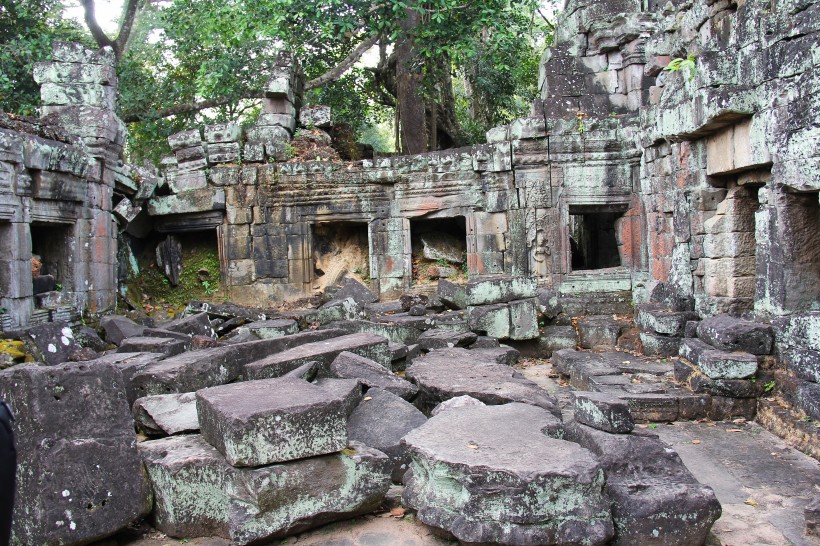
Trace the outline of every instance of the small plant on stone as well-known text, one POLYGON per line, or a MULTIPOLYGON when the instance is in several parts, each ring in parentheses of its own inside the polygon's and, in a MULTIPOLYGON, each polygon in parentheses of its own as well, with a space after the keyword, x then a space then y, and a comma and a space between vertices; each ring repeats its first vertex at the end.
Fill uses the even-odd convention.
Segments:
POLYGON ((285 156, 287 159, 291 159, 295 157, 296 155, 296 148, 293 144, 289 143, 285 143, 284 148, 285 152, 285 156))
POLYGON ((764 384, 764 392, 768 393, 772 391, 775 388, 776 384, 775 380, 772 380, 764 384))
POLYGON ((588 115, 584 112, 578 111, 576 115, 578 122, 578 132, 579 134, 583 134, 585 130, 585 125, 584 120, 587 116, 588 115))
POLYGON ((692 80, 697 70, 696 61, 697 56, 695 54, 689 53, 686 58, 674 58, 667 66, 662 69, 665 71, 674 72, 681 71, 685 69, 689 70, 688 79, 692 80))

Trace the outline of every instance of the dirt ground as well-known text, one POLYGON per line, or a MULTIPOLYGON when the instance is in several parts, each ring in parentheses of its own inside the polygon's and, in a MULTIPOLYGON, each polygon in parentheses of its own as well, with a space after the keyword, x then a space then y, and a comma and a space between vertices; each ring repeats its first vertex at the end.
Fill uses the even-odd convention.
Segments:
MULTIPOLYGON (((708 546, 819 546, 820 540, 804 536, 804 508, 813 495, 820 493, 820 463, 785 444, 782 440, 754 423, 736 422, 676 422, 654 425, 653 430, 677 451, 686 465, 699 481, 713 487, 723 508, 723 514, 713 527, 708 546)), ((458 544, 442 537, 433 529, 415 520, 411 513, 396 518, 387 511, 325 526, 287 539, 271 541, 271 545, 328 546, 444 546, 458 544)), ((172 539, 144 525, 94 546, 174 546, 178 544, 193 546, 229 546, 230 542, 222 538, 172 539)), ((563 406, 568 400, 568 390, 551 380, 549 363, 537 363, 521 369, 524 375, 558 396, 563 406)), ((394 504, 398 502, 399 488, 393 487, 389 496, 394 504)))

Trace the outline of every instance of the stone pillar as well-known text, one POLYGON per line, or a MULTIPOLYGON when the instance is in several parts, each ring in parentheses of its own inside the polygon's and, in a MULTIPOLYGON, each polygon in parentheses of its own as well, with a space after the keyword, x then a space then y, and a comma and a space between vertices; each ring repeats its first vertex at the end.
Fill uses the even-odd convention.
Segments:
POLYGON ((93 51, 75 43, 56 42, 53 47, 52 62, 39 63, 34 66, 34 78, 41 86, 43 122, 61 125, 70 135, 77 136, 85 146, 89 157, 89 166, 86 173, 87 197, 82 216, 77 220, 76 234, 77 262, 86 266, 77 268, 73 282, 78 304, 93 312, 98 312, 113 309, 116 303, 116 224, 111 213, 114 182, 114 170, 121 155, 126 133, 125 126, 115 113, 117 88, 114 52, 109 48, 93 51))

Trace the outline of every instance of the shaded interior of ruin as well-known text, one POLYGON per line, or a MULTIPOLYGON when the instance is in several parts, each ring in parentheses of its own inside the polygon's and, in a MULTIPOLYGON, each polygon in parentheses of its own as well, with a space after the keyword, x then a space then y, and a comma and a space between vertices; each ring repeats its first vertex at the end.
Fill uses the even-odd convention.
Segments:
POLYGON ((570 207, 569 223, 571 258, 571 267, 572 271, 602 269, 622 266, 622 262, 620 245, 618 244, 616 224, 623 216, 624 211, 598 210, 594 207, 570 207))
POLYGON ((467 249, 466 237, 467 233, 466 220, 463 216, 437 218, 415 218, 410 220, 410 230, 412 261, 412 276, 414 284, 435 282, 440 278, 459 280, 466 280, 466 271, 467 249))
POLYGON ((69 224, 43 223, 31 223, 30 229, 32 256, 32 273, 35 277, 35 294, 62 288, 71 289, 67 285, 72 277, 71 272, 72 263, 71 252, 71 245, 73 226, 69 224), (38 282, 36 276, 52 277, 55 282, 38 282))

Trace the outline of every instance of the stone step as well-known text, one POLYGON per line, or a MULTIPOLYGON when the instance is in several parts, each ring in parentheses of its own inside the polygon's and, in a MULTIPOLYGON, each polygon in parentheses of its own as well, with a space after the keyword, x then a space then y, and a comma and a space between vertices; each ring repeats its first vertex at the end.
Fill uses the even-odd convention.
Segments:
POLYGON ((744 379, 754 376, 758 369, 758 360, 755 355, 742 352, 730 352, 717 349, 711 345, 697 338, 683 340, 680 347, 680 356, 697 365, 701 372, 712 379, 744 379))
POLYGON ((651 332, 657 334, 680 337, 684 335, 687 322, 697 320, 698 316, 697 313, 689 311, 675 311, 671 309, 665 308, 657 304, 641 304, 636 307, 635 324, 645 332, 651 332))
POLYGON ((723 314, 705 319, 698 325, 697 332, 699 338, 704 342, 722 351, 740 351, 757 355, 767 355, 771 353, 773 342, 773 331, 770 325, 745 320, 723 314))

